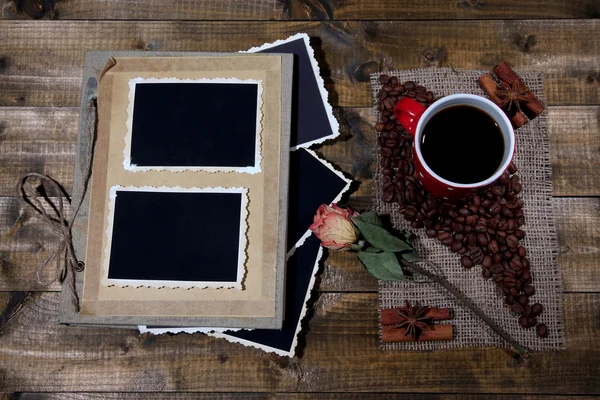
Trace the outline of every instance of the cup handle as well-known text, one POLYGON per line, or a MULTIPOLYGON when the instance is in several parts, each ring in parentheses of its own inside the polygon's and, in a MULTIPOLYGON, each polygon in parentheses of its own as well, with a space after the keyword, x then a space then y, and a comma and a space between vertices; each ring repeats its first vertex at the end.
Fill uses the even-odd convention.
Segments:
POLYGON ((398 101, 394 108, 394 112, 397 119, 408 132, 414 136, 416 134, 416 130, 418 122, 422 114, 425 112, 426 108, 422 105, 413 99, 408 97, 404 97, 398 101))

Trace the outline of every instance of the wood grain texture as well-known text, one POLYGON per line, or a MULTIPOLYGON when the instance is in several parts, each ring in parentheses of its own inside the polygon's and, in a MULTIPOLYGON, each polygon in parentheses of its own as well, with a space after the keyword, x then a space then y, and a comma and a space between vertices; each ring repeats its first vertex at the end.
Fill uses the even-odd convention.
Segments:
POLYGON ((105 0, 90 2, 75 0, 55 2, 37 2, 33 0, 5 0, 1 19, 25 19, 38 18, 66 20, 71 19, 96 20, 100 19, 115 20, 129 19, 142 20, 315 20, 348 20, 359 19, 363 20, 378 19, 394 20, 399 19, 484 19, 509 18, 513 19, 556 18, 594 18, 600 16, 600 6, 593 1, 580 0, 572 1, 559 0, 545 1, 543 8, 535 0, 523 1, 513 0, 509 1, 461 0, 443 2, 432 0, 421 1, 399 0, 391 4, 382 0, 363 1, 355 0, 287 0, 283 1, 271 0, 246 1, 240 0, 212 0, 197 2, 190 0, 179 1, 171 0, 145 2, 143 6, 132 0, 121 1, 105 0))
POLYGON ((553 196, 600 196, 600 107, 569 107, 567 108, 553 109, 549 114, 549 125, 551 149, 551 159, 553 174, 553 196))
POLYGON ((0 21, 0 35, 3 39, 0 57, 0 105, 41 106, 78 106, 84 53, 86 49, 110 50, 237 51, 286 37, 297 32, 307 32, 311 37, 329 93, 330 103, 341 106, 371 106, 371 93, 368 81, 369 73, 384 70, 434 66, 450 66, 456 68, 490 68, 503 59, 516 68, 544 71, 548 104, 590 105, 600 103, 600 20, 457 21, 392 21, 286 22, 225 22, 53 21, 0 21))
POLYGON ((600 335, 600 321, 595 317, 600 311, 600 294, 567 294, 565 301, 567 351, 537 353, 527 362, 515 360, 507 350, 490 348, 453 350, 434 352, 384 352, 378 347, 376 294, 322 294, 313 309, 301 350, 301 356, 289 359, 198 334, 165 335, 159 336, 141 335, 131 330, 81 328, 60 326, 56 323, 58 300, 57 293, 37 293, 0 331, 0 385, 5 391, 56 392, 84 391, 99 392, 175 391, 238 392, 290 391, 295 392, 347 392, 366 391, 412 393, 436 392, 518 394, 598 394, 600 390, 600 348, 595 345, 600 335))
POLYGON ((27 173, 36 172, 48 175, 61 183, 70 192, 72 184, 77 140, 78 120, 78 109, 66 108, 38 108, 0 107, 0 196, 16 196, 19 179, 27 173))
MULTIPOLYGON (((483 395, 455 394, 417 394, 361 393, 280 393, 265 394, 259 393, 168 393, 98 393, 89 392, 85 393, 20 393, 18 399, 23 400, 74 400, 101 399, 112 400, 116 399, 131 400, 162 400, 166 399, 181 400, 222 400, 231 399, 272 400, 288 399, 293 400, 336 400, 340 399, 351 400, 481 400, 483 395)), ((486 394, 484 399, 493 400, 598 400, 595 396, 568 396, 538 395, 502 395, 486 394)), ((7 400, 14 400, 9 396, 7 400)))

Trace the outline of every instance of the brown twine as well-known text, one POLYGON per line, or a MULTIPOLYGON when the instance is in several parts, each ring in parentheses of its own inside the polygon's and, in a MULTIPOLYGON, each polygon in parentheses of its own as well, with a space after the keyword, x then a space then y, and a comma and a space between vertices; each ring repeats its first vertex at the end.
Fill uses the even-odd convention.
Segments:
POLYGON ((18 190, 24 204, 32 213, 46 223, 59 239, 58 248, 40 264, 36 271, 36 282, 46 286, 58 281, 62 283, 66 281, 69 289, 72 304, 75 310, 79 312, 79 299, 76 292, 75 281, 76 272, 82 272, 85 264, 77 259, 74 249, 71 230, 84 199, 91 172, 96 116, 96 98, 90 100, 88 108, 87 123, 88 145, 84 160, 80 165, 82 169, 83 183, 80 187, 80 193, 76 196, 77 202, 72 209, 67 219, 63 196, 71 206, 71 199, 62 185, 51 177, 38 173, 29 173, 20 180, 18 190), (42 281, 42 273, 51 262, 55 261, 54 265, 56 270, 53 279, 47 282, 42 281), (58 198, 58 205, 50 200, 50 194, 55 194, 58 198), (35 180, 36 184, 34 185, 30 180, 35 180))

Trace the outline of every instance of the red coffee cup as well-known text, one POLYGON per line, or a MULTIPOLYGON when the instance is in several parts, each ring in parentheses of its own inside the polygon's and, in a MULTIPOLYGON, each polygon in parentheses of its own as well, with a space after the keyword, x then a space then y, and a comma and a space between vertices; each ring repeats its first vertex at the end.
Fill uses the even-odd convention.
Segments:
POLYGON ((402 98, 396 105, 394 111, 397 119, 410 134, 414 135, 414 157, 415 171, 414 175, 432 195, 438 198, 450 200, 459 200, 480 191, 497 180, 508 167, 513 158, 515 149, 515 135, 510 121, 504 112, 499 107, 489 100, 483 97, 469 94, 456 94, 442 98, 431 105, 426 109, 423 105, 408 97, 402 98), (434 115, 445 108, 462 105, 476 108, 488 114, 498 126, 503 136, 504 142, 504 151, 500 165, 494 173, 486 179, 479 182, 465 184, 449 181, 436 174, 426 163, 421 152, 421 144, 424 127, 434 115))

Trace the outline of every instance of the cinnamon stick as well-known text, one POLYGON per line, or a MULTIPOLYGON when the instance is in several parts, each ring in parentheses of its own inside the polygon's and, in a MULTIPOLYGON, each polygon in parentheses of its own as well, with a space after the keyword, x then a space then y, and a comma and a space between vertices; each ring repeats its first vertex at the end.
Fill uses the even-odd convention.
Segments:
MULTIPOLYGON (((452 340, 453 332, 453 325, 449 324, 443 324, 439 325, 431 325, 431 327, 421 333, 418 339, 418 342, 431 341, 447 341, 452 340)), ((382 343, 401 342, 406 342, 413 341, 412 336, 408 336, 404 334, 404 329, 399 329, 393 326, 382 326, 382 343)))
MULTIPOLYGON (((382 325, 395 325, 401 323, 402 317, 395 311, 399 309, 381 309, 381 321, 382 325)), ((450 310, 447 308, 430 308, 425 316, 429 318, 433 321, 436 321, 450 319, 450 310)))
MULTIPOLYGON (((500 106, 501 102, 500 98, 494 93, 499 90, 498 86, 495 81, 490 74, 484 74, 479 78, 479 82, 482 88, 490 98, 496 105, 500 106)), ((511 121, 512 124, 515 129, 519 128, 524 125, 529 121, 522 112, 517 111, 514 115, 507 115, 511 121)))
POLYGON ((520 105, 524 108, 527 115, 530 119, 534 118, 544 110, 544 106, 529 89, 510 66, 506 62, 502 62, 492 69, 499 80, 508 85, 512 85, 516 82, 520 86, 527 88, 528 92, 526 95, 527 100, 520 105))

